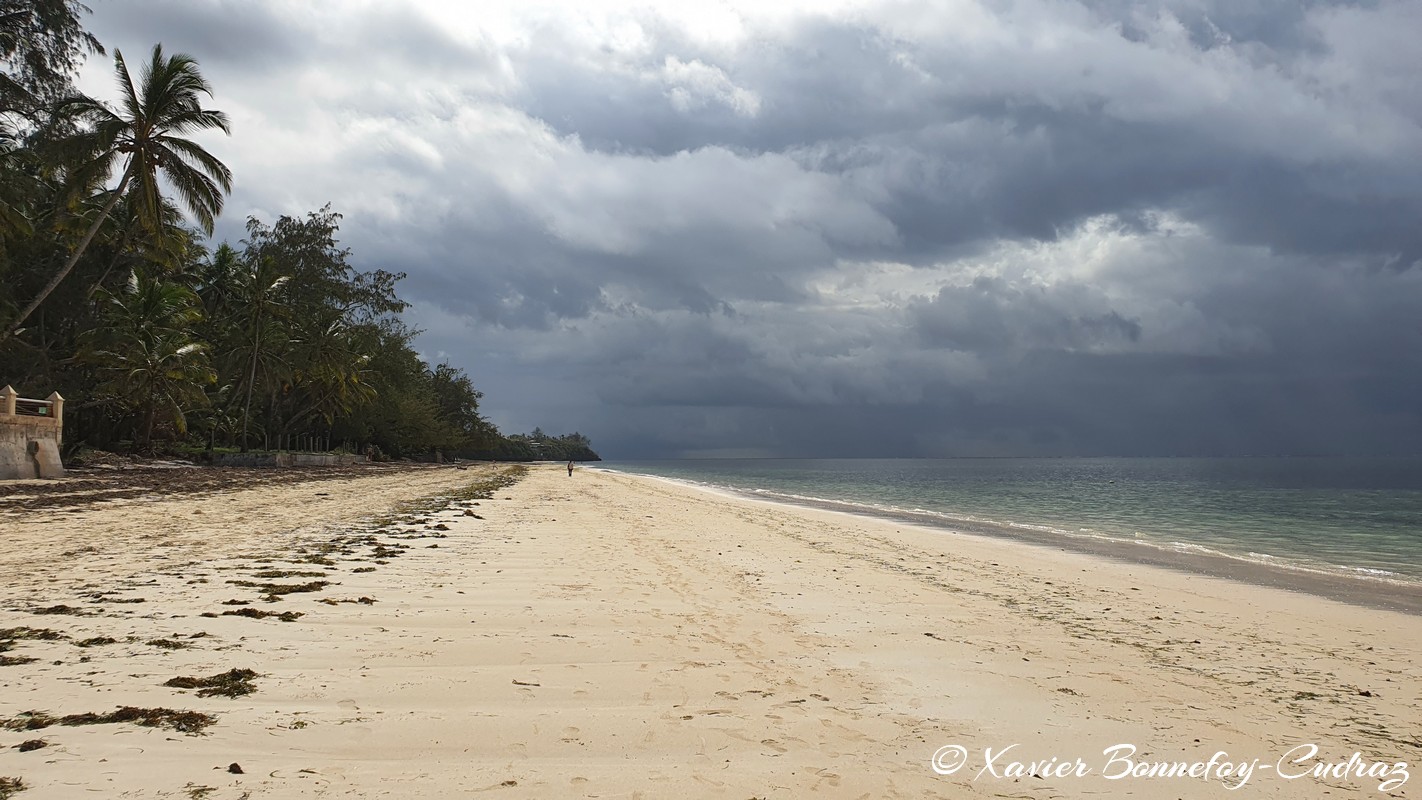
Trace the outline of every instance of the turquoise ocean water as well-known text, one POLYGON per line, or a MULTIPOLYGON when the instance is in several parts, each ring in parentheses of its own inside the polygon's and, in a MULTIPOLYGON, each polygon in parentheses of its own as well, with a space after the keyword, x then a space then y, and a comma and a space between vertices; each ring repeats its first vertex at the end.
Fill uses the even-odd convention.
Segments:
POLYGON ((1168 552, 1204 552, 1299 569, 1422 584, 1422 458, 1085 458, 1081 459, 832 459, 680 460, 606 462, 607 468, 751 494, 769 500, 828 502, 846 510, 869 514, 908 515, 926 524, 1008 534, 1014 531, 1132 541, 1168 552))

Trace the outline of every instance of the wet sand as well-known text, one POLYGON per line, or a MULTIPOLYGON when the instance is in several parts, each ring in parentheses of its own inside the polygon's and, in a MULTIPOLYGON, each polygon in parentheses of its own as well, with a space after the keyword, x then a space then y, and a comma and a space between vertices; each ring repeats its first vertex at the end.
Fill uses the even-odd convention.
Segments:
MULTIPOLYGON (((802 499, 776 499, 777 503, 884 519, 930 530, 973 534, 986 537, 1023 542, 1060 550, 1105 557, 1130 564, 1159 567, 1196 575, 1216 577, 1323 597, 1347 603, 1411 614, 1422 614, 1422 584, 1410 581, 1357 576, 1232 557, 1220 554, 1163 548, 1152 543, 1127 541, 1095 536, 1075 536, 983 521, 939 521, 909 512, 867 511, 862 506, 802 499)), ((734 495, 753 502, 766 500, 752 493, 729 492, 734 495)))

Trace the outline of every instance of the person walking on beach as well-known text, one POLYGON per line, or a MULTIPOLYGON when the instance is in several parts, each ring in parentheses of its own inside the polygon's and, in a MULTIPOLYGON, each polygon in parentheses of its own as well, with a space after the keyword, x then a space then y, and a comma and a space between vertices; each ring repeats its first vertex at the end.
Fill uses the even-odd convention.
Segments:
POLYGON ((574 463, 571 459, 567 465, 568 476, 571 478, 573 474, 574 468, 574 463))

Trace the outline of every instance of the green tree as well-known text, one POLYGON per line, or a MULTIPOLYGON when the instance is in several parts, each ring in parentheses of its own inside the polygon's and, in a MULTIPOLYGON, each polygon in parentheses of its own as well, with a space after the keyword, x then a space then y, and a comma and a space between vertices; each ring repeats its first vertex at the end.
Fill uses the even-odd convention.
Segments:
POLYGON ((258 257, 249 260, 234 272, 230 290, 235 334, 238 344, 231 352, 244 371, 240 383, 244 400, 241 417, 242 447, 244 453, 248 448, 252 401, 260 382, 265 383, 283 363, 289 341, 278 323, 289 313, 285 289, 291 277, 279 273, 274 259, 258 257))
POLYGON ((215 382, 217 376, 208 363, 206 347, 190 333, 202 315, 199 299, 191 290, 180 284, 143 277, 135 270, 124 292, 113 293, 101 289, 100 297, 105 307, 101 325, 81 337, 81 359, 95 365, 101 380, 98 391, 117 400, 137 414, 139 423, 135 444, 140 450, 149 448, 158 416, 169 418, 179 433, 186 432, 186 411, 205 404, 204 386, 215 382))
POLYGON ((282 433, 292 433, 314 420, 319 420, 328 426, 373 399, 376 393, 370 382, 370 357, 359 350, 343 319, 329 315, 295 320, 292 384, 282 433))
POLYGON ((79 25, 80 16, 90 10, 76 0, 0 0, 0 114, 19 114, 34 119, 46 105, 69 91, 71 77, 85 52, 104 53, 101 43, 79 25))
POLYGON ((213 96, 211 88, 190 56, 181 54, 165 57, 159 44, 141 74, 141 87, 135 86, 121 52, 115 50, 115 67, 122 97, 121 112, 82 94, 60 103, 63 114, 88 126, 65 141, 65 149, 75 164, 69 177, 78 186, 104 185, 118 161, 125 161, 122 176, 67 261, 0 336, 0 342, 14 335, 75 266, 119 200, 131 186, 137 220, 155 236, 161 232, 163 212, 159 182, 160 174, 173 188, 183 205, 195 216, 203 231, 210 235, 232 181, 229 168, 185 135, 214 128, 230 134, 226 114, 201 107, 201 95, 213 96))

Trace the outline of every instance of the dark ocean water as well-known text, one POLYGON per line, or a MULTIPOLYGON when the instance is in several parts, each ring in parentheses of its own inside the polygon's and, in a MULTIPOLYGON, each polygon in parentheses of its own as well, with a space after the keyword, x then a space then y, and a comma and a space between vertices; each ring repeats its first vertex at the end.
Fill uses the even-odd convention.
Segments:
POLYGON ((1257 458, 1201 459, 1092 458, 1088 459, 832 459, 682 460, 607 462, 607 468, 747 493, 770 500, 827 502, 867 514, 907 514, 927 524, 963 528, 1133 541, 1165 552, 1208 553, 1314 571, 1422 583, 1422 458, 1257 458))

